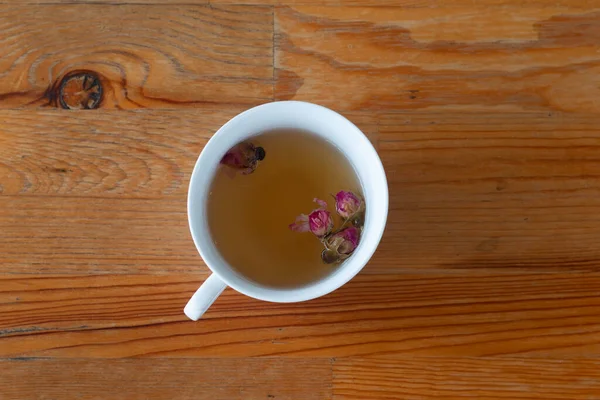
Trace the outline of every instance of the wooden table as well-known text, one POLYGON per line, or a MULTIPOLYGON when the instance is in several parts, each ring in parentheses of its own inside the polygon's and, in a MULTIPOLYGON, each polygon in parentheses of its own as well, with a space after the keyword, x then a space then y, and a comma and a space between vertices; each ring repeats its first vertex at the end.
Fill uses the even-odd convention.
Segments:
POLYGON ((38 1, 0 0, 0 399, 413 399, 446 398, 501 399, 600 399, 600 2, 584 0, 292 0, 288 3, 268 0, 165 1, 161 0, 38 1), (193 164, 208 138, 230 117, 256 104, 287 99, 308 100, 342 112, 368 134, 384 161, 390 184, 390 211, 387 231, 375 257, 355 280, 329 296, 302 304, 266 304, 227 290, 199 323, 188 321, 181 311, 188 298, 209 273, 192 244, 186 221, 186 191, 193 164))

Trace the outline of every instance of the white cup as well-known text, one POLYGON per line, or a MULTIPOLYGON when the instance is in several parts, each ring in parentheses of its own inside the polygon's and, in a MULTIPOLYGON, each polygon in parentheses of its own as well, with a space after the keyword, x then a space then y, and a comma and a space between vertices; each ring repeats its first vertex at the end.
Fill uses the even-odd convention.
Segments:
POLYGON ((384 231, 388 210, 388 190, 386 176, 379 156, 366 136, 351 122, 339 114, 327 108, 306 102, 286 101, 265 104, 246 111, 238 115, 221 127, 205 146, 197 161, 191 177, 188 195, 188 219, 193 240, 199 252, 212 274, 195 293, 185 307, 184 312, 191 320, 198 320, 228 285, 241 293, 260 300, 285 303, 306 301, 325 295, 339 288, 356 275, 367 263, 377 248, 384 231), (211 183, 223 155, 236 144, 264 132, 277 129, 298 129, 312 132, 333 144, 343 153, 353 166, 361 183, 366 209, 364 225, 359 244, 351 256, 329 275, 316 282, 293 288, 274 288, 261 285, 244 277, 227 263, 216 248, 210 235, 207 216, 207 202, 211 183))

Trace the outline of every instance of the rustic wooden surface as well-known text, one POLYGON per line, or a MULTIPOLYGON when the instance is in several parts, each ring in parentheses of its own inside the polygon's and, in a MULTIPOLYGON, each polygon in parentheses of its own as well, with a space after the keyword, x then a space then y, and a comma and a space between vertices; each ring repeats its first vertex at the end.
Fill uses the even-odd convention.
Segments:
POLYGON ((191 0, 30 1, 0 0, 0 377, 0 399, 453 399, 600 399, 600 2, 584 0, 450 0, 191 0), (343 288, 323 298, 300 304, 270 304, 227 290, 200 322, 189 322, 181 311, 187 299, 208 273, 189 236, 185 212, 186 190, 193 164, 206 141, 228 119, 254 104, 287 99, 314 101, 344 113, 368 135, 382 158, 390 184, 389 224, 378 252, 360 275, 343 288), (99 109, 64 111, 60 98, 62 80, 83 72, 97 78, 104 89, 99 109))

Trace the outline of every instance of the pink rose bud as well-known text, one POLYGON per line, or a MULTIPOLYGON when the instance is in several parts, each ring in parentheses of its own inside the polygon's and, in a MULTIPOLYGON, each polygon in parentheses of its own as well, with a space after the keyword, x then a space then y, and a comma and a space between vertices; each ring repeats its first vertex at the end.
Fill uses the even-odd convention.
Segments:
POLYGON ((265 158, 265 150, 261 147, 257 147, 253 144, 248 142, 242 142, 229 149, 226 154, 222 158, 220 163, 239 170, 244 174, 250 174, 256 169, 258 162, 265 158))
POLYGON ((323 236, 329 233, 333 227, 333 220, 332 220, 329 212, 325 211, 327 207, 327 203, 321 199, 315 198, 312 200, 319 205, 319 209, 313 210, 309 216, 302 214, 297 217, 295 222, 289 225, 289 227, 292 231, 299 232, 306 232, 310 231, 319 236, 323 236), (325 233, 321 234, 324 229, 325 233))
POLYGON ((362 203, 362 199, 358 196, 351 192, 344 191, 340 191, 335 195, 336 203, 336 211, 341 217, 345 218, 349 218, 355 214, 361 209, 362 203))
POLYGON ((351 226, 340 231, 331 236, 328 241, 328 247, 331 249, 336 249, 339 254, 351 254, 359 244, 360 232, 358 228, 351 226))
POLYGON ((308 222, 310 231, 318 237, 322 237, 330 233, 333 228, 334 223, 329 212, 325 210, 319 209, 310 213, 308 217, 308 222))

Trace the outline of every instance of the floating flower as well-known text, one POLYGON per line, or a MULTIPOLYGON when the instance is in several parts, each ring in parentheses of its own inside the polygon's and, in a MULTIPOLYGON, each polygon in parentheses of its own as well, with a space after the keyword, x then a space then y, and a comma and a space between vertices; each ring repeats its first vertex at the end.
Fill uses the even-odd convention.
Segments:
POLYGON ((309 227, 311 232, 318 237, 322 237, 330 233, 333 228, 334 224, 329 211, 319 209, 314 211, 310 213, 308 217, 309 227))
POLYGON ((312 211, 308 216, 303 214, 297 217, 295 222, 288 227, 293 231, 298 232, 306 232, 310 231, 318 237, 322 237, 330 233, 333 228, 334 223, 329 211, 325 210, 328 204, 324 201, 316 198, 312 200, 321 207, 312 211))
POLYGON ((326 247, 321 254, 321 257, 324 262, 328 264, 337 263, 349 257, 351 253, 355 250, 358 245, 360 236, 360 230, 353 226, 352 226, 334 233, 326 238, 325 238, 324 243, 326 247))
POLYGON ((327 241, 326 244, 329 249, 336 250, 340 254, 349 255, 355 250, 358 245, 360 236, 360 232, 358 228, 351 226, 340 231, 330 236, 327 241))
POLYGON ((340 191, 335 195, 336 205, 336 212, 342 217, 347 219, 351 217, 357 213, 362 210, 363 203, 362 199, 354 193, 346 191, 340 191))
POLYGON ((229 167, 239 170, 245 175, 254 172, 258 164, 258 161, 262 161, 266 155, 265 150, 261 147, 257 147, 253 144, 249 142, 242 142, 229 149, 226 154, 222 158, 220 163, 229 167))

